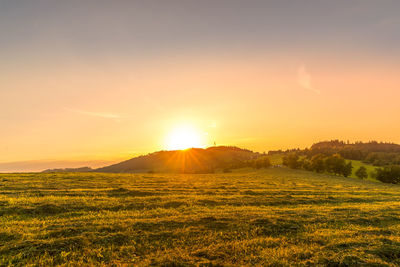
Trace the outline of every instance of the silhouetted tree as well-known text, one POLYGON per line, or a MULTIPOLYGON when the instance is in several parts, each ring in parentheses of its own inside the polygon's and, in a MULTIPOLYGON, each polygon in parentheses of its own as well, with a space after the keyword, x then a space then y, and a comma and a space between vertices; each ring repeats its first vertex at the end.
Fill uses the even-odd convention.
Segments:
POLYGON ((327 157, 324 162, 327 171, 336 175, 344 175, 342 176, 347 177, 352 174, 352 169, 353 167, 351 161, 347 163, 346 162, 344 158, 343 158, 338 154, 334 154, 334 155, 327 157))
POLYGON ((257 168, 255 169, 265 168, 269 168, 271 165, 271 163, 268 157, 267 156, 263 156, 263 157, 258 158, 252 161, 252 167, 257 168))
POLYGON ((326 169, 327 171, 336 175, 341 174, 343 173, 345 166, 345 161, 339 154, 335 154, 331 156, 330 156, 325 159, 325 163, 326 169))
POLYGON ((307 159, 303 159, 301 160, 302 166, 302 168, 308 171, 313 171, 313 169, 311 161, 307 159))
POLYGON ((390 166, 388 166, 383 168, 379 168, 375 171, 377 171, 376 178, 380 181, 386 183, 391 183, 396 184, 400 182, 400 166, 394 165, 390 166))
POLYGON ((301 168, 301 161, 299 160, 299 156, 295 153, 291 153, 287 155, 286 155, 282 158, 283 164, 283 165, 288 166, 288 167, 293 169, 297 169, 301 168))
POLYGON ((362 166, 358 168, 355 173, 356 176, 361 179, 365 179, 369 177, 368 176, 367 169, 363 166, 362 166))
POLYGON ((352 171, 353 168, 352 163, 350 160, 348 163, 343 166, 341 174, 345 177, 347 177, 351 175, 352 171))
POLYGON ((324 155, 322 154, 316 154, 318 155, 314 155, 311 159, 311 169, 319 173, 321 173, 325 171, 324 155))

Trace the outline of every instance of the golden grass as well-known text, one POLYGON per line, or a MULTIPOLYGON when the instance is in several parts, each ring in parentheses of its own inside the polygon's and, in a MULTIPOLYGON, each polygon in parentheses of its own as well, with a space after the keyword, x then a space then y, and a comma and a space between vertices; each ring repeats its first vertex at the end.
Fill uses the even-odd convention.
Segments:
POLYGON ((396 266, 400 264, 400 187, 350 178, 345 178, 283 168, 274 168, 260 171, 244 170, 220 174, 114 174, 90 173, 28 174, 0 174, 0 266, 47 265, 151 265, 160 266, 309 265, 335 265, 349 266, 366 264, 396 266))

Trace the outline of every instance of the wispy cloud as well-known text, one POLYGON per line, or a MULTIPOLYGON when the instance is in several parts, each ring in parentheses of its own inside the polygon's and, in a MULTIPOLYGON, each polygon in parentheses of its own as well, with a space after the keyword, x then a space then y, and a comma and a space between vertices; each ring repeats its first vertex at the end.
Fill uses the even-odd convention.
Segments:
POLYGON ((298 84, 303 88, 314 92, 318 94, 320 94, 320 91, 312 86, 312 77, 308 72, 305 66, 303 65, 301 65, 298 69, 297 76, 298 84))
POLYGON ((122 117, 118 114, 113 113, 97 112, 88 111, 84 110, 69 108, 65 108, 65 110, 72 112, 89 116, 97 117, 101 118, 110 119, 121 119, 122 117))

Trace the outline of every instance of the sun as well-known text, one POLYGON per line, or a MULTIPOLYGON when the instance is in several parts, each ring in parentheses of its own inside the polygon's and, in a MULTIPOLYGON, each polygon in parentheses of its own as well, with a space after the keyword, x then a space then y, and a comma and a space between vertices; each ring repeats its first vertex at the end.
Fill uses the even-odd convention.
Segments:
POLYGON ((171 131, 171 132, 168 136, 166 142, 166 146, 168 150, 182 150, 190 148, 200 148, 204 147, 201 136, 197 130, 191 127, 187 126, 183 126, 176 128, 171 131))

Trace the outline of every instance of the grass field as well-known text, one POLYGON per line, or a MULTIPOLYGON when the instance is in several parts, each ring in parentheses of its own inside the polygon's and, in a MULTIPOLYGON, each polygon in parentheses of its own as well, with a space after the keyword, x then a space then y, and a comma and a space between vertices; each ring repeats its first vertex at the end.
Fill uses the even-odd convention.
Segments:
POLYGON ((355 179, 338 177, 282 168, 273 168, 259 171, 242 170, 231 173, 186 175, 168 174, 108 174, 94 173, 0 174, 0 266, 43 265, 125 265, 186 266, 201 265, 205 266, 262 265, 312 265, 351 266, 363 264, 377 266, 398 266, 400 262, 400 187, 355 179))
POLYGON ((353 169, 351 177, 355 177, 356 178, 355 172, 357 171, 359 167, 363 166, 367 169, 368 177, 367 179, 370 180, 376 180, 372 177, 375 170, 378 167, 376 167, 372 165, 366 164, 361 161, 353 160, 351 160, 353 167, 353 169))
MULTIPOLYGON (((351 161, 353 166, 352 173, 350 177, 357 178, 358 178, 355 174, 356 171, 362 166, 363 166, 366 168, 368 175, 368 176, 367 180, 379 182, 373 177, 375 171, 377 167, 369 164, 363 163, 362 161, 356 160, 345 160, 347 161, 351 161)), ((268 156, 270 160, 272 165, 280 165, 282 164, 282 160, 283 154, 274 154, 268 156)))

